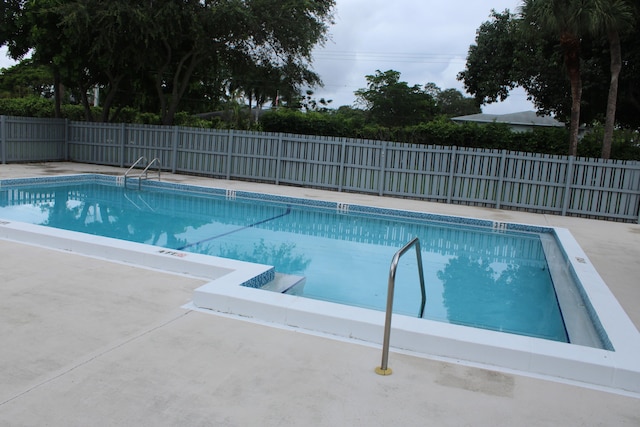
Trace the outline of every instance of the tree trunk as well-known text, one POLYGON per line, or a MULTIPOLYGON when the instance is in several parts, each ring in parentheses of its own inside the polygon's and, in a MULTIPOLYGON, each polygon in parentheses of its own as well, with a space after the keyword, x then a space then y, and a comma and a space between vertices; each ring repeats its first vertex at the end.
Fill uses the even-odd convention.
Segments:
POLYGON ((163 83, 160 73, 156 77, 156 81, 155 85, 156 87, 156 91, 158 95, 160 106, 159 110, 160 112, 160 119, 162 124, 165 124, 166 118, 168 114, 167 109, 167 103, 166 98, 163 92, 163 83))
POLYGON ((196 50, 192 50, 183 56, 178 63, 174 72, 172 91, 168 101, 165 102, 164 114, 162 116, 162 123, 165 125, 172 125, 180 102, 189 86, 190 80, 197 66, 202 61, 196 50))
POLYGON ((103 104, 101 120, 103 122, 109 122, 111 108, 115 100, 119 85, 122 80, 124 76, 120 75, 114 78, 109 72, 107 74, 109 81, 109 89, 106 94, 103 104))
POLYGON ((83 108, 85 119, 85 121, 89 122, 93 122, 93 116, 87 94, 87 88, 86 88, 82 85, 81 84, 79 90, 82 106, 83 104, 83 108))
POLYGON ((571 111, 569 145, 569 156, 577 156, 578 137, 580 124, 580 116, 582 89, 582 83, 580 69, 580 40, 576 37, 571 36, 561 37, 561 41, 565 54, 565 65, 570 79, 572 102, 571 111))
POLYGON ((252 103, 253 99, 252 95, 253 93, 251 89, 249 91, 248 101, 249 113, 249 117, 247 129, 250 129, 252 121, 252 103))
POLYGON ((54 73, 54 118, 61 118, 61 97, 63 91, 60 76, 58 72, 54 70, 53 75, 54 73))
MULTIPOLYGON (((158 69, 155 75, 155 85, 160 105, 160 119, 162 124, 166 124, 168 112, 167 101, 166 97, 164 93, 164 85, 165 83, 164 78, 165 74, 169 68, 172 56, 172 49, 165 39, 164 41, 164 46, 166 50, 166 59, 162 66, 158 69)), ((167 124, 172 124, 173 117, 171 119, 171 123, 167 124)))
POLYGON ((572 97, 572 101, 570 125, 569 156, 577 156, 577 150, 580 122, 581 95, 582 93, 582 84, 580 74, 576 77, 572 77, 571 89, 572 97))
POLYGON ((607 102, 606 115, 602 150, 601 157, 604 159, 610 159, 615 121, 619 76, 622 68, 621 51, 621 47, 619 35, 616 31, 610 31, 608 35, 610 47, 610 73, 611 73, 609 90, 607 102))

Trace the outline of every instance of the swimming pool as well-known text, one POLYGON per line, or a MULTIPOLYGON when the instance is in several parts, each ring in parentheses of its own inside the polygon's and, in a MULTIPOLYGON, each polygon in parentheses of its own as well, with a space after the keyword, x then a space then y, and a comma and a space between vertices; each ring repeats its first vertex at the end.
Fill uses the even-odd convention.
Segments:
MULTIPOLYGON (((247 254, 264 264, 249 264, 215 260, 215 273, 206 270, 206 275, 216 274, 215 280, 194 292, 194 302, 197 306, 308 328, 309 321, 315 324, 311 329, 374 342, 379 341, 380 313, 366 309, 370 303, 349 307, 328 302, 334 297, 317 297, 326 301, 316 301, 294 295, 266 292, 246 286, 260 287, 274 280, 274 270, 267 264, 277 252, 294 268, 286 272, 288 278, 294 277, 278 290, 300 282, 303 271, 295 270, 306 263, 307 251, 297 252, 272 236, 296 232, 295 244, 302 248, 305 239, 321 237, 350 236, 344 241, 356 247, 347 251, 371 261, 368 251, 362 252, 362 245, 385 249, 382 258, 372 264, 380 264, 383 272, 379 281, 385 289, 390 258, 397 249, 414 235, 422 233, 421 239, 439 244, 425 246, 445 247, 444 253, 436 253, 447 260, 433 261, 433 248, 426 250, 426 270, 433 267, 443 277, 456 277, 455 273, 446 273, 446 265, 457 262, 469 263, 470 258, 476 265, 475 276, 481 271, 495 279, 503 277, 502 283, 507 282, 510 259, 518 258, 528 267, 527 274, 548 275, 556 269, 554 281, 563 276, 564 283, 579 275, 572 266, 576 259, 579 267, 583 267, 579 259, 554 243, 567 237, 565 231, 548 228, 391 210, 233 191, 148 182, 143 185, 143 193, 115 191, 121 205, 109 205, 111 196, 102 195, 92 203, 83 204, 70 191, 59 191, 58 197, 65 197, 64 210, 84 219, 72 229, 85 233, 88 228, 102 228, 105 223, 115 224, 114 215, 125 204, 133 207, 142 223, 162 223, 165 228, 151 233, 138 226, 127 225, 126 232, 137 236, 138 242, 162 245, 165 249, 135 248, 145 253, 145 262, 152 258, 164 266, 176 260, 176 269, 185 268, 184 263, 188 263, 190 272, 196 264, 204 266, 203 271, 211 267, 211 256, 202 257, 189 251, 226 251, 215 255, 247 254), (195 211, 195 205, 213 196, 216 201, 201 217, 199 226, 186 227, 177 220, 170 222, 160 220, 152 214, 161 210, 175 218, 175 213, 164 205, 168 193, 177 191, 196 195, 197 202, 183 202, 183 207, 195 211), (221 226, 211 224, 211 214, 227 216, 223 206, 235 206, 236 219, 221 226), (386 226, 363 234, 364 228, 356 225, 372 220, 386 226), (388 234, 380 233, 391 222, 402 220, 404 225, 388 234), (439 232, 430 235, 418 230, 426 220, 439 232), (255 232, 269 231, 269 237, 256 244, 255 232), (319 219, 326 216, 337 217, 330 225, 321 226, 319 219), (472 232, 463 242, 453 243, 460 237, 461 230, 472 232), (314 220, 301 222, 299 217, 307 215, 311 209, 314 213, 314 220), (490 269, 477 260, 483 256, 494 264, 490 269), (518 236, 520 246, 514 251, 514 243, 504 243, 518 236), (244 239, 238 230, 248 231, 251 238, 244 239), (540 264, 541 258, 553 261, 546 267, 540 264), (177 227, 181 232, 168 232, 166 227, 177 227), (445 256, 447 251, 453 251, 452 245, 458 255, 445 256), (262 202, 267 199, 274 203, 265 208, 262 202)), ((478 361, 494 364, 511 359, 506 365, 518 369, 523 362, 519 358, 506 357, 522 351, 518 347, 524 344, 530 355, 532 346, 542 347, 564 343, 494 332, 500 327, 489 326, 490 332, 458 326, 468 323, 459 319, 445 325, 433 312, 428 317, 439 322, 412 318, 414 295, 404 299, 399 294, 399 301, 406 301, 408 306, 399 305, 401 315, 394 318, 394 346, 419 351, 439 340, 437 354, 457 356, 455 347, 466 348, 472 342, 477 348, 479 336, 493 343, 482 343, 483 354, 478 361), (501 349, 499 355, 486 350, 494 346, 501 349), (430 328, 431 338, 425 339, 425 328, 430 328), (466 345, 459 347, 461 331, 466 345)), ((611 355, 619 352, 619 345, 612 341, 589 297, 589 289, 568 287, 558 290, 557 285, 551 300, 567 301, 567 294, 579 292, 588 316, 595 321, 594 328, 600 344, 592 346, 611 355)), ((54 186, 45 191, 30 192, 26 187, 35 184, 33 180, 3 180, 0 185, 4 195, 12 191, 23 192, 5 196, 7 202, 12 198, 14 206, 21 206, 19 199, 41 199, 48 206, 47 219, 60 214, 49 201, 56 196, 54 186)), ((50 178, 50 184, 97 185, 117 188, 115 177, 93 176, 50 178)), ((13 222, 31 217, 36 224, 44 210, 23 209, 21 213, 9 215, 5 211, 3 228, 29 228, 13 222)), ((307 275, 306 282, 292 288, 293 293, 314 293, 314 285, 307 275)), ((415 270, 409 263, 399 268, 415 280, 415 270)), ((110 242, 123 253, 136 246, 110 242)), ((564 322, 571 322, 573 308, 567 313, 563 305, 564 322)), ((428 294, 427 300, 437 299, 438 293, 432 289, 428 294)), ((58 231, 41 232, 59 237, 68 235, 58 231)), ((327 249, 343 261, 345 256, 331 248, 327 249)), ((574 323, 580 323, 585 319, 582 313, 574 323)), ((526 364, 531 365, 532 358, 528 356, 526 364)), ((544 334, 526 333, 537 337, 544 334)), ((400 278, 400 283, 411 281, 400 278)))
MULTIPOLYGON (((1 189, 0 217, 8 219, 179 250, 274 266, 275 273, 303 276, 295 285, 279 290, 294 295, 378 310, 385 310, 389 263, 395 252, 414 236, 421 240, 428 296, 423 318, 562 341, 569 342, 539 232, 509 231, 485 227, 408 217, 400 212, 376 214, 307 206, 293 200, 277 202, 219 195, 149 189, 142 191, 102 183, 72 183, 1 189)), ((397 276, 394 312, 414 316, 419 312, 421 298, 415 258, 403 258, 397 276)))

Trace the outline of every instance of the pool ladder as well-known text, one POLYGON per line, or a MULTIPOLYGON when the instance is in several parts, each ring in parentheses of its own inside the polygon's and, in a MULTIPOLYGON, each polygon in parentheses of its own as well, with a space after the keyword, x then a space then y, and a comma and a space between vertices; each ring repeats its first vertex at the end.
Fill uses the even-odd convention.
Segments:
MULTIPOLYGON (((140 189, 142 179, 148 179, 148 172, 152 165, 156 164, 157 166, 158 180, 161 181, 161 166, 159 158, 155 158, 150 162, 149 162, 141 173, 132 177, 138 177, 138 189, 140 189)), ((123 179, 123 184, 126 189, 127 185, 127 178, 129 174, 138 164, 142 163, 146 163, 146 159, 143 155, 134 162, 134 163, 125 173, 123 179)))
POLYGON ((419 315, 420 319, 423 317, 426 300, 426 295, 424 279, 420 244, 419 239, 415 237, 398 251, 397 251, 392 259, 389 273, 386 312, 381 366, 375 368, 375 372, 381 375, 389 375, 393 372, 388 366, 388 359, 391 323, 394 294, 396 269, 401 256, 405 254, 411 247, 415 247, 418 267, 422 300, 419 315))

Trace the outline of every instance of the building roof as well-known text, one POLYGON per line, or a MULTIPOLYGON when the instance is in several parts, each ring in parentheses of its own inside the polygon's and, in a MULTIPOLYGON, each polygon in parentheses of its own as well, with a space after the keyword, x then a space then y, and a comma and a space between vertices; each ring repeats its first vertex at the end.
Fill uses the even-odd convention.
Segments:
POLYGON ((483 114, 485 113, 454 117, 451 119, 455 122, 465 122, 488 123, 496 122, 499 123, 505 123, 510 125, 529 126, 534 127, 538 126, 549 127, 564 127, 565 124, 548 115, 544 116, 537 115, 535 111, 525 111, 507 114, 483 114))

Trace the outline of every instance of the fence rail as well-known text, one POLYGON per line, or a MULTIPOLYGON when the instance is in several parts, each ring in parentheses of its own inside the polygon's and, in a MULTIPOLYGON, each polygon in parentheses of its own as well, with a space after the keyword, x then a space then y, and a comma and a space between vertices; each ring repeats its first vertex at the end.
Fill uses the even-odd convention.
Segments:
POLYGON ((289 185, 399 197, 407 197, 432 201, 595 218, 640 223, 640 162, 581 158, 496 150, 417 145, 392 142, 230 130, 217 130, 162 126, 73 122, 62 120, 0 116, 0 155, 2 163, 38 161, 69 161, 126 167, 142 156, 159 159, 165 170, 170 172, 289 185))

